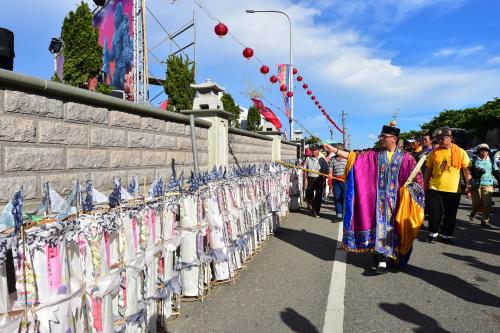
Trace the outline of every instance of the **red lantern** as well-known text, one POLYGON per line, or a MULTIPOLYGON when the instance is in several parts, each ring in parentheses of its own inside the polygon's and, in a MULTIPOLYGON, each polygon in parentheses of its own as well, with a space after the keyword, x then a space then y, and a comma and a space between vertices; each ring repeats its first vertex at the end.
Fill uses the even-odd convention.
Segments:
POLYGON ((287 86, 285 85, 281 85, 280 87, 280 91, 283 92, 287 91, 287 86))
POLYGON ((287 97, 291 98, 292 96, 293 98, 293 92, 292 91, 288 91, 287 93, 287 97))
POLYGON ((264 65, 260 68, 260 72, 265 75, 265 74, 269 73, 269 67, 265 65, 264 65))
POLYGON ((293 73, 294 75, 298 73, 298 70, 295 68, 293 68, 293 73))
POLYGON ((306 93, 308 94, 306 95, 311 95, 312 93, 311 89, 310 91, 309 89, 306 93))
POLYGON ((319 103, 319 101, 315 101, 315 105, 318 105, 319 103))
POLYGON ((299 82, 303 80, 302 76, 299 75, 297 78, 297 82, 298 80, 299 82))
POLYGON ((312 97, 311 95, 311 99, 314 100, 317 98, 313 95, 312 97))
POLYGON ((322 109, 322 107, 319 103, 318 108, 322 109))
POLYGON ((273 74, 270 78, 271 83, 273 83, 273 84, 277 82, 278 80, 278 78, 274 75, 273 74))
POLYGON ((253 49, 252 49, 248 47, 244 49, 242 53, 244 57, 248 60, 252 57, 254 53, 253 49))
POLYGON ((220 22, 214 28, 214 32, 221 38, 225 36, 228 32, 228 29, 226 25, 220 22))
POLYGON ((303 89, 307 89, 308 88, 308 84, 303 84, 302 88, 303 86, 303 89))

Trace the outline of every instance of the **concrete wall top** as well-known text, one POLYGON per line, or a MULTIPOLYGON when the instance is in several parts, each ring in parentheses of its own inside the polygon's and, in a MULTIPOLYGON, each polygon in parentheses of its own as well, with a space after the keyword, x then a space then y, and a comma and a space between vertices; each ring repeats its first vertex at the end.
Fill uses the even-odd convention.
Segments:
MULTIPOLYGON (((28 92, 32 92, 61 99, 66 99, 75 102, 79 102, 98 107, 104 107, 131 114, 150 117, 163 120, 189 124, 189 117, 181 114, 161 110, 157 108, 112 97, 71 86, 43 79, 32 77, 6 70, 0 69, 0 88, 13 88, 17 90, 28 92)), ((200 127, 210 128, 211 122, 199 119, 195 119, 195 124, 200 127)))
POLYGON ((295 143, 284 140, 281 140, 282 145, 283 144, 292 145, 296 147, 299 147, 300 145, 299 143, 295 143))
POLYGON ((263 140, 271 141, 273 140, 271 137, 261 134, 253 132, 240 129, 232 127, 229 127, 228 132, 232 134, 234 134, 251 137, 256 138, 263 140))

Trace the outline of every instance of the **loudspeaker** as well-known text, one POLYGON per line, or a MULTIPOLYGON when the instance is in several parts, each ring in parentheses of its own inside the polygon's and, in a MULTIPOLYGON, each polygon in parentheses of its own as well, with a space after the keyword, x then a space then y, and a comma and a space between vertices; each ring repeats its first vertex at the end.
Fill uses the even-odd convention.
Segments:
POLYGON ((4 28, 0 28, 0 68, 8 70, 13 70, 13 61, 15 56, 14 49, 14 36, 13 32, 9 30, 4 28))
POLYGON ((126 97, 125 92, 122 90, 112 90, 112 93, 111 91, 110 96, 122 99, 125 99, 126 97))

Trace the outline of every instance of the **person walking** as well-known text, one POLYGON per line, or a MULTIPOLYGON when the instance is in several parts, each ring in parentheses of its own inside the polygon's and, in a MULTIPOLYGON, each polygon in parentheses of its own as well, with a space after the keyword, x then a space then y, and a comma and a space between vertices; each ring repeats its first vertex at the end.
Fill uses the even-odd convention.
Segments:
POLYGON ((470 220, 472 223, 478 210, 482 210, 481 225, 490 229, 489 218, 492 201, 493 185, 493 178, 495 175, 498 179, 499 168, 490 156, 490 147, 484 143, 477 146, 476 151, 476 155, 473 159, 471 164, 472 186, 472 210, 470 214, 470 220))
POLYGON ((424 152, 428 154, 429 153, 434 149, 433 140, 432 136, 430 133, 426 132, 424 133, 423 133, 421 137, 421 141, 423 148, 424 152))
POLYGON ((396 123, 392 120, 389 126, 383 126, 379 139, 381 149, 373 149, 357 154, 353 151, 349 153, 333 147, 326 146, 339 156, 348 159, 345 171, 345 195, 343 217, 344 231, 342 246, 346 251, 355 252, 372 252, 374 260, 377 264, 375 274, 383 274, 388 272, 388 263, 392 261, 396 265, 405 265, 409 259, 413 242, 423 221, 424 215, 423 189, 422 176, 415 160, 410 153, 397 146, 400 129, 395 127, 396 123))
MULTIPOLYGON (((344 148, 342 144, 338 144, 333 146, 325 145, 325 147, 329 153, 330 158, 329 163, 330 171, 330 175, 333 176, 343 178, 345 169, 346 168, 347 160, 341 156, 334 153, 332 148, 343 150, 344 148)), ((332 178, 332 186, 334 195, 334 199, 336 215, 337 219, 343 219, 344 189, 344 182, 332 178)))
POLYGON ((467 186, 465 192, 468 197, 470 194, 471 186, 470 182, 471 176, 468 168, 470 163, 470 159, 464 150, 452 142, 453 138, 451 129, 445 127, 437 130, 434 136, 436 137, 439 144, 429 155, 426 161, 427 168, 424 179, 424 187, 429 190, 429 227, 428 242, 433 242, 440 234, 442 243, 454 244, 453 233, 455 226, 457 213, 461 195, 460 174, 461 170, 463 171, 467 186))
MULTIPOLYGON (((307 172, 307 176, 306 199, 308 206, 310 205, 314 217, 319 217, 323 196, 325 177, 316 173, 311 172, 307 172)), ((312 155, 306 159, 305 167, 306 169, 325 174, 329 173, 328 165, 324 157, 319 156, 320 154, 320 146, 316 144, 313 144, 309 147, 312 155)))

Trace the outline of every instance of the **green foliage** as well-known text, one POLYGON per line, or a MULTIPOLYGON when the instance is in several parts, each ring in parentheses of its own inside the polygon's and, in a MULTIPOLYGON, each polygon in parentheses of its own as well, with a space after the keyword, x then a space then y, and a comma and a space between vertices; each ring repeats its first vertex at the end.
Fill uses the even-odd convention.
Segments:
POLYGON ((182 110, 191 110, 193 105, 193 100, 195 96, 195 90, 189 85, 194 83, 194 65, 191 66, 188 58, 183 59, 182 55, 171 55, 167 60, 167 69, 164 89, 169 98, 168 111, 180 112, 182 110))
POLYGON ((109 95, 110 95, 113 89, 113 88, 106 83, 99 83, 97 87, 96 92, 98 92, 102 94, 109 95))
POLYGON ((51 77, 51 81, 57 82, 60 83, 62 82, 59 77, 57 73, 58 72, 54 72, 53 76, 51 77))
POLYGON ((469 131, 473 135, 479 138, 482 142, 485 138, 487 131, 496 128, 500 122, 500 98, 494 98, 493 100, 487 102, 481 106, 476 108, 468 108, 461 110, 445 110, 428 122, 421 125, 422 129, 427 129, 431 133, 436 129, 440 127, 461 128, 469 131))
POLYGON ((232 115, 229 120, 229 125, 232 126, 239 128, 240 126, 239 122, 240 110, 238 106, 235 102, 230 93, 223 93, 223 96, 221 97, 221 101, 223 104, 224 111, 231 113, 232 115))
POLYGON ((314 136, 309 136, 311 137, 305 137, 305 144, 307 145, 317 143, 319 142, 319 138, 314 136))
POLYGON ((102 67, 103 62, 102 58, 103 54, 103 49, 98 43, 98 30, 92 26, 92 13, 87 4, 82 1, 74 13, 71 10, 64 20, 62 28, 61 37, 64 43, 63 53, 64 57, 63 76, 64 83, 78 87, 86 87, 88 79, 98 75, 102 67))
POLYGON ((419 139, 421 134, 421 131, 415 130, 411 130, 407 132, 401 132, 399 138, 400 139, 404 140, 403 141, 407 140, 411 138, 419 139))
POLYGON ((252 132, 260 131, 263 129, 260 125, 261 121, 261 115, 260 113, 255 106, 251 106, 248 110, 247 122, 246 129, 249 131, 254 131, 252 132))

